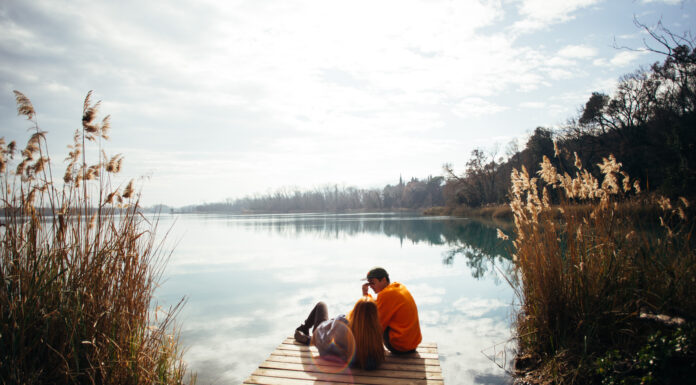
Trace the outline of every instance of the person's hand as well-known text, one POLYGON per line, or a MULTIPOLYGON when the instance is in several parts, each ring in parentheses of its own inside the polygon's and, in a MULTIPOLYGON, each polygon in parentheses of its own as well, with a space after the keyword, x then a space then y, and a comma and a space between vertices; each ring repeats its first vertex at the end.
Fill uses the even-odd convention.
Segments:
POLYGON ((362 286, 362 292, 363 296, 367 296, 368 295, 369 283, 364 283, 362 286))

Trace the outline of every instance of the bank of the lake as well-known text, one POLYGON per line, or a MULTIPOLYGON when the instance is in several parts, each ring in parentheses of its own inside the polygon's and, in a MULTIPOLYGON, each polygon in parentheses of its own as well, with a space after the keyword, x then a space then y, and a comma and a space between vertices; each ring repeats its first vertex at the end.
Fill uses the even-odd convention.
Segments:
POLYGON ((449 206, 444 206, 430 207, 423 210, 423 215, 436 216, 442 216, 465 217, 481 219, 492 219, 505 222, 509 222, 513 220, 512 212, 508 204, 503 204, 501 205, 490 205, 482 207, 471 207, 464 205, 451 207, 449 206))

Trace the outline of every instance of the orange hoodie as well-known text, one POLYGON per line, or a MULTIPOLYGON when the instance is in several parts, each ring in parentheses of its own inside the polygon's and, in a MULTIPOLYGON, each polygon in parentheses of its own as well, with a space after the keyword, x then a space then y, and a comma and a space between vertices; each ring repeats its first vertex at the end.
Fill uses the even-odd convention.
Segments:
POLYGON ((390 329, 389 339, 392 346, 397 349, 403 351, 408 351, 414 349, 418 346, 422 339, 419 322, 417 306, 413 298, 405 286, 397 282, 392 282, 378 294, 375 301, 377 305, 379 318, 383 332, 388 326, 390 329))

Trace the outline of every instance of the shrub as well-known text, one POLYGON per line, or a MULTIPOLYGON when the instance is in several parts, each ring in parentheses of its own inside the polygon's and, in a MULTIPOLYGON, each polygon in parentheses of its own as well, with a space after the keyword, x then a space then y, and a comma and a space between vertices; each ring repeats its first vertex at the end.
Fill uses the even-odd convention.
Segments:
POLYGON ((687 329, 679 327, 669 334, 659 330, 649 335, 645 344, 634 353, 624 353, 617 349, 610 350, 602 357, 596 360, 596 374, 602 385, 637 384, 667 384, 680 383, 687 378, 692 378, 696 368, 694 357, 696 353, 696 328, 687 329))
POLYGON ((156 221, 150 222, 142 214, 132 180, 125 186, 113 188, 111 178, 121 170, 122 155, 108 158, 100 145, 108 139, 109 117, 97 121, 99 103, 91 103, 91 92, 87 94, 84 104, 81 129, 75 132, 61 184, 54 179, 46 141, 46 132, 39 129, 33 105, 22 93, 15 91, 19 114, 32 122, 31 135, 24 149, 18 150, 14 141, 7 144, 0 138, 0 196, 3 216, 0 233, 0 383, 112 383, 116 384, 181 383, 186 372, 172 318, 182 302, 159 317, 152 304, 153 292, 167 258, 160 243, 155 241, 156 221), (99 150, 99 161, 88 166, 86 151, 99 150))

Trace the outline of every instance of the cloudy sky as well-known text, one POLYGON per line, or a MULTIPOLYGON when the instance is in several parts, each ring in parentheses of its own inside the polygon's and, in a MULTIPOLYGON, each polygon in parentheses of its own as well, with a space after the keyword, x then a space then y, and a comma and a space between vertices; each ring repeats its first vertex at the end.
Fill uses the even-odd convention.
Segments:
POLYGON ((462 170, 471 150, 478 147, 504 156, 506 144, 517 137, 521 145, 536 126, 553 127, 576 115, 593 90, 611 93, 618 77, 662 59, 654 54, 615 48, 623 46, 640 49, 647 35, 634 25, 634 18, 650 26, 659 21, 678 34, 694 26, 695 0, 464 0, 332 1, 328 0, 148 1, 1 1, 0 6, 0 137, 25 141, 27 122, 18 117, 12 90, 19 90, 32 99, 41 127, 48 131, 54 165, 59 168, 74 130, 80 126, 82 102, 89 89, 102 101, 102 113, 112 115, 112 139, 106 148, 107 154, 125 154, 123 178, 142 177, 144 204, 164 203, 175 206, 216 201, 296 187, 307 189, 333 184, 376 188, 406 178, 441 174, 444 162, 462 170))

